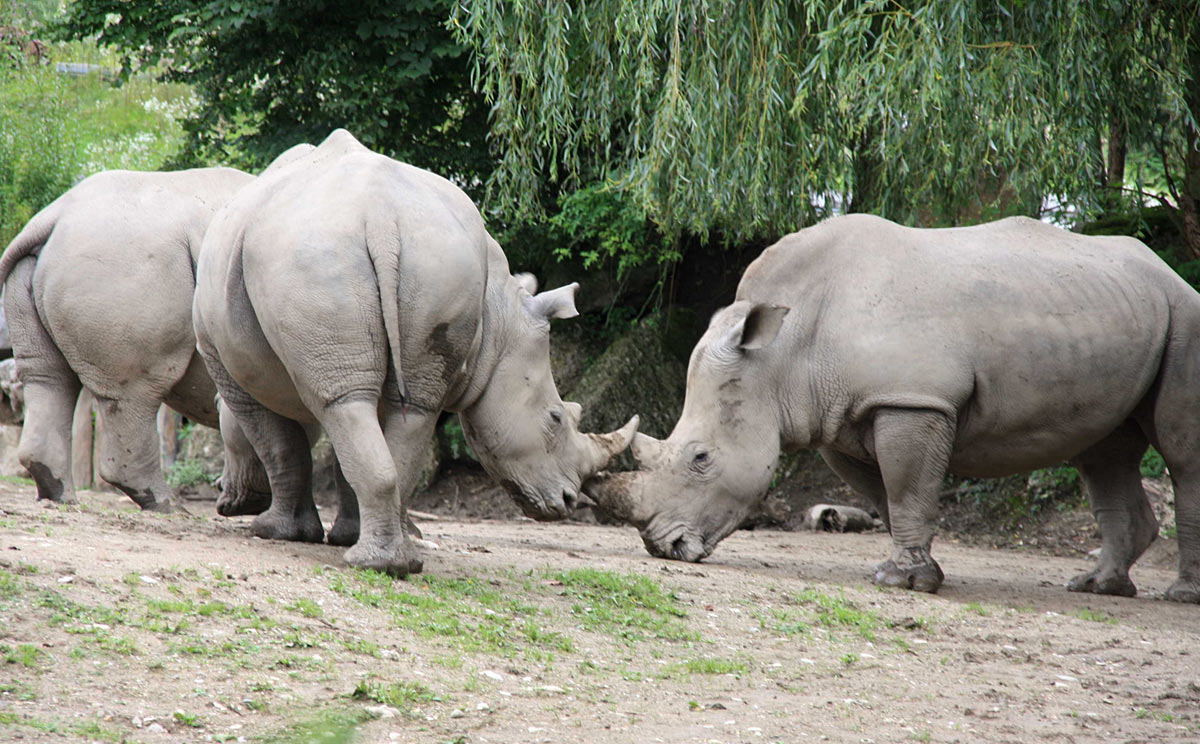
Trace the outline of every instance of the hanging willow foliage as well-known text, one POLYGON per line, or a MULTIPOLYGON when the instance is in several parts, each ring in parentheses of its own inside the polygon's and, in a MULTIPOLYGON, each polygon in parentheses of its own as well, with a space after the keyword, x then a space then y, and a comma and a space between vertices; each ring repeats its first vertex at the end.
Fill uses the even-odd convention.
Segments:
POLYGON ((476 82, 493 105, 491 135, 501 160, 488 186, 491 206, 512 218, 535 215, 548 183, 567 190, 601 179, 629 193, 666 233, 719 231, 735 239, 784 234, 837 209, 868 211, 910 223, 941 224, 979 217, 1001 197, 1037 203, 1043 195, 1057 194, 1087 209, 1104 180, 1099 138, 1115 107, 1130 111, 1164 107, 1187 112, 1181 94, 1189 74, 1184 63, 1194 19, 1185 19, 1184 33, 1144 6, 1081 0, 913 0, 733 0, 543 0, 463 0, 449 21, 460 39, 475 48, 476 82), (1113 82, 1114 33, 1133 50, 1139 42, 1155 43, 1152 65, 1143 53, 1132 81, 1113 82))

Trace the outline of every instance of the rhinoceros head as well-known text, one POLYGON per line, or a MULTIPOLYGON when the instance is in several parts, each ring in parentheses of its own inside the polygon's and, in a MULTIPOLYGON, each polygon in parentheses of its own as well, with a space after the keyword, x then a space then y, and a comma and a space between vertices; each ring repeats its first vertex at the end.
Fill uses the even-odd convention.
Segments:
POLYGON ((683 414, 665 441, 637 433, 630 447, 640 470, 599 475, 584 485, 587 494, 615 516, 638 527, 648 552, 656 556, 696 562, 710 555, 720 540, 737 528, 768 488, 780 450, 779 407, 773 377, 781 365, 767 363, 780 350, 769 348, 778 334, 788 308, 739 302, 716 314, 691 356, 683 414))
POLYGON ((583 410, 578 404, 561 400, 552 375, 549 356, 549 319, 575 317, 574 296, 578 283, 536 294, 536 283, 530 275, 513 276, 511 296, 516 298, 502 315, 506 319, 490 331, 503 338, 485 340, 500 345, 489 380, 478 399, 460 413, 465 435, 487 472, 499 480, 527 516, 541 520, 564 519, 576 503, 582 482, 604 468, 611 458, 625 449, 636 432, 639 417, 635 416, 622 428, 609 434, 583 434, 578 428, 583 410))

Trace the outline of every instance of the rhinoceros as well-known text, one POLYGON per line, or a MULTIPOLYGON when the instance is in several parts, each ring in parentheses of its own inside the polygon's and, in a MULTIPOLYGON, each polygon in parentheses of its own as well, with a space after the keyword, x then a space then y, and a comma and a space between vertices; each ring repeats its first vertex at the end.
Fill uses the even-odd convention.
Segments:
MULTIPOLYGON (((81 384, 94 393, 105 428, 99 466, 100 474, 147 510, 172 510, 172 492, 161 474, 155 416, 163 402, 195 421, 215 428, 218 424, 216 390, 196 351, 191 319, 194 266, 204 232, 214 212, 254 177, 230 168, 214 168, 162 173, 106 171, 85 179, 33 217, 0 258, 0 276, 19 378, 23 385, 26 415, 17 457, 37 481, 38 498, 71 503, 76 500, 71 473, 71 424, 81 384)), ((268 500, 266 476, 251 449, 227 447, 222 498, 268 500)))
POLYGON ((239 193, 214 219, 205 237, 198 268, 193 315, 199 347, 221 395, 266 466, 273 498, 270 508, 254 520, 251 531, 264 538, 320 541, 323 529, 313 507, 306 430, 319 424, 328 434, 344 475, 358 497, 361 531, 358 541, 344 554, 348 563, 402 576, 423 567, 405 528, 405 503, 418 475, 418 462, 442 410, 459 412, 467 438, 486 469, 504 485, 527 514, 540 519, 565 517, 583 482, 626 447, 637 427, 636 417, 614 434, 585 435, 578 432, 579 407, 560 400, 549 366, 549 319, 574 316, 575 284, 538 294, 531 276, 512 276, 504 253, 487 232, 478 210, 461 190, 442 177, 369 151, 346 130, 335 130, 315 151, 284 167, 273 167, 239 193))
POLYGON ((1178 601, 1200 602, 1200 296, 1143 244, 1129 237, 1086 237, 1022 217, 963 228, 915 229, 863 214, 833 218, 778 240, 746 269, 732 304, 715 314, 690 358, 684 408, 675 428, 664 442, 639 434, 630 445, 640 470, 602 475, 584 486, 587 494, 638 528, 651 554, 691 561, 705 559, 767 490, 780 450, 815 449, 850 486, 873 499, 891 532, 894 551, 873 573, 878 583, 936 592, 945 576, 930 553, 942 481, 948 472, 971 477, 999 477, 1071 460, 1079 469, 1102 533, 1102 549, 1097 567, 1070 580, 1069 590, 1132 596, 1136 591, 1127 571, 1157 535, 1157 523, 1140 482, 1139 463, 1149 443, 1161 452, 1174 482, 1180 552, 1179 575, 1165 596, 1178 601))

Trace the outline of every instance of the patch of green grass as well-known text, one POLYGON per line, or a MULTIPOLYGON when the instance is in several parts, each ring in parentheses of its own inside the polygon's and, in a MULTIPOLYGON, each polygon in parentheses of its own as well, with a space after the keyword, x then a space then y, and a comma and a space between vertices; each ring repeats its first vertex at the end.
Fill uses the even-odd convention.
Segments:
POLYGON ((32 686, 24 682, 17 680, 9 682, 0 683, 0 697, 7 695, 14 697, 18 700, 27 702, 32 701, 37 699, 37 694, 32 686))
POLYGON ((698 640, 698 636, 676 620, 687 616, 676 595, 649 578, 636 574, 620 574, 614 572, 585 568, 548 574, 551 578, 562 583, 565 595, 573 599, 572 612, 582 623, 585 628, 616 636, 630 642, 640 641, 650 637, 672 640, 698 640))
POLYGON ((844 665, 849 666, 857 663, 860 659, 859 655, 851 652, 850 652, 843 655, 840 660, 844 665))
POLYGON ((448 578, 432 576, 414 576, 406 583, 397 582, 385 574, 368 570, 324 571, 334 591, 353 598, 365 605, 388 611, 395 627, 410 630, 425 639, 441 639, 458 650, 511 656, 521 651, 549 653, 562 648, 565 641, 559 634, 526 632, 526 623, 539 613, 537 608, 523 602, 519 593, 501 591, 498 584, 476 578, 448 578))
POLYGON ((371 680, 364 680, 359 682, 350 696, 357 700, 368 700, 391 706, 406 714, 410 713, 413 706, 418 703, 429 702, 437 699, 433 692, 423 684, 415 682, 383 683, 371 680))
POLYGON ((1081 608, 1070 614, 1078 618, 1090 621, 1115 625, 1119 623, 1118 619, 1102 611, 1091 610, 1090 608, 1081 608))
POLYGON ((200 728, 204 725, 199 716, 195 714, 191 714, 181 710, 178 710, 173 713, 173 718, 180 723, 186 726, 194 728, 200 728))
POLYGON ((858 609, 842 596, 835 597, 810 589, 801 592, 793 597, 797 603, 808 607, 815 614, 815 623, 830 629, 844 628, 852 630, 867 640, 874 640, 876 631, 883 624, 876 613, 858 609))
POLYGON ((979 602, 969 602, 964 607, 965 610, 979 615, 985 617, 990 614, 979 602))
POLYGON ((0 657, 2 655, 6 664, 15 664, 32 669, 37 668, 44 654, 43 650, 32 644, 20 644, 14 647, 6 645, 0 645, 0 657))
POLYGON ((316 619, 323 616, 323 609, 315 602, 306 598, 300 598, 287 608, 288 609, 297 612, 305 617, 316 619))
POLYGON ((305 716, 301 719, 290 723, 273 733, 263 736, 259 741, 263 744, 295 744, 299 742, 318 742, 322 744, 350 744, 357 740, 355 728, 370 718, 363 710, 349 709, 329 709, 305 716))
POLYGON ((377 658, 382 658, 381 648, 374 642, 355 638, 357 639, 342 639, 341 644, 348 650, 352 652, 377 658))
POLYGON ((739 675, 748 673, 750 669, 749 664, 744 660, 709 657, 700 657, 669 665, 664 673, 668 676, 676 676, 683 673, 691 674, 712 675, 734 674, 739 675))

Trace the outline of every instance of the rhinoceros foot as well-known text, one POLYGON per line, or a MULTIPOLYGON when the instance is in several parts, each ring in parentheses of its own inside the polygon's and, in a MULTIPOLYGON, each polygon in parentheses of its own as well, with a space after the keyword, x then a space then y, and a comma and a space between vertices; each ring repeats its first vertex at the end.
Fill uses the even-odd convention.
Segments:
POLYGON ((423 568, 423 562, 416 547, 404 534, 383 545, 368 539, 359 541, 344 554, 345 559, 351 566, 379 571, 400 578, 412 573, 420 573, 423 568))
POLYGON ((189 515, 189 513, 182 505, 171 499, 158 499, 143 503, 138 502, 144 512, 152 512, 162 514, 176 514, 189 515))
POLYGON ((944 574, 938 563, 932 558, 928 550, 923 548, 906 548, 897 550, 894 557, 875 566, 874 577, 876 583, 885 586, 897 587, 936 594, 944 579, 944 574))
POLYGON ((1100 567, 1092 571, 1077 575, 1068 582, 1067 587, 1068 591, 1131 597, 1135 596, 1137 592, 1136 587, 1126 574, 1118 574, 1114 572, 1104 572, 1100 567))
POLYGON ((1171 585, 1164 595, 1167 600, 1186 603, 1200 604, 1200 580, 1180 578, 1171 585))
POLYGON ((217 511, 222 516, 256 515, 265 512, 271 504, 271 493, 251 490, 245 490, 234 493, 230 491, 223 491, 217 502, 217 511))
POLYGON ((358 542, 360 531, 360 522, 358 516, 351 518, 339 514, 328 534, 327 540, 330 545, 343 546, 351 546, 358 542))
POLYGON ((251 533, 264 539, 304 542, 321 542, 324 537, 324 531, 319 518, 315 511, 303 511, 298 514, 289 514, 275 508, 271 508, 256 517, 251 524, 251 533))

